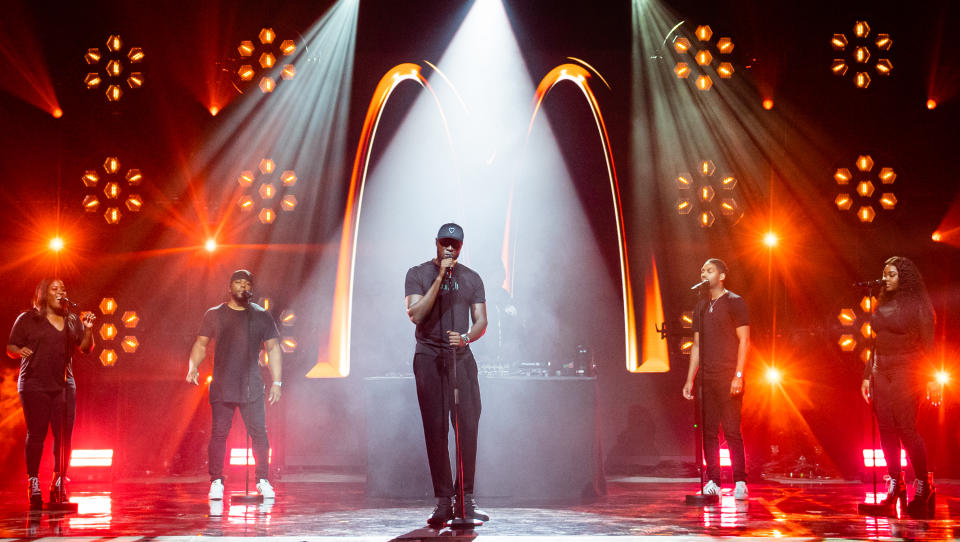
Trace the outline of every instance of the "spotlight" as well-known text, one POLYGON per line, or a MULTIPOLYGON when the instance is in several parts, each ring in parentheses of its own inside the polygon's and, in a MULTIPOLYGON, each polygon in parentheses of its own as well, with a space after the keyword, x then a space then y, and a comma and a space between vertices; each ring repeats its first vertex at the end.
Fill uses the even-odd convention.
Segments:
MULTIPOLYGON (((259 78, 257 85, 262 93, 270 93, 274 91, 279 81, 276 77, 267 75, 269 71, 280 64, 282 60, 287 61, 283 57, 290 57, 298 48, 295 41, 288 39, 278 42, 276 32, 271 28, 265 27, 260 30, 257 40, 242 40, 237 48, 238 55, 228 59, 232 66, 228 71, 235 73, 234 87, 238 92, 243 93, 249 88, 249 83, 258 78, 259 69, 259 78)), ((279 80, 290 80, 295 77, 296 69, 292 63, 285 63, 281 71, 279 80)))
POLYGON ((762 107, 766 110, 772 110, 774 106, 774 101, 769 98, 765 98, 762 103, 762 107))
POLYGON ((772 248, 778 245, 779 239, 778 235, 775 232, 771 231, 765 234, 763 238, 763 243, 768 247, 772 248))
POLYGON ((844 334, 839 337, 838 344, 843 352, 851 352, 855 350, 857 345, 857 342, 855 338, 852 334, 844 334))
POLYGON ((769 384, 774 385, 779 384, 782 379, 782 374, 780 370, 775 367, 770 367, 766 370, 765 377, 769 384))
POLYGON ((215 239, 211 238, 207 239, 204 246, 206 251, 211 253, 215 251, 217 247, 217 243, 215 239))
POLYGON ((856 316, 854 310, 850 308, 842 308, 838 316, 838 319, 843 326, 852 326, 856 320, 856 316))
POLYGON ((118 356, 114 349, 104 349, 100 354, 99 358, 103 366, 107 367, 111 367, 117 364, 118 356))
POLYGON ((212 375, 208 375, 208 376, 205 380, 206 384, 208 384, 212 383, 212 375))
POLYGON ((99 306, 102 315, 111 315, 115 313, 117 309, 117 304, 114 298, 103 298, 99 306))
POLYGON ((938 104, 936 100, 932 98, 931 98, 926 101, 926 105, 927 109, 932 110, 936 108, 938 104))
POLYGON ((936 242, 940 242, 942 238, 940 231, 936 231, 932 233, 931 238, 932 240, 936 242))
POLYGON ((61 108, 57 107, 52 113, 52 116, 59 119, 63 116, 63 112, 61 108))
MULTIPOLYGON (((124 94, 121 88, 121 75, 133 69, 133 65, 141 63, 145 57, 142 47, 130 47, 124 55, 123 50, 123 42, 119 35, 111 35, 106 42, 106 51, 102 52, 99 48, 89 48, 83 58, 86 64, 92 68, 98 69, 103 60, 103 74, 102 78, 99 71, 87 73, 83 81, 86 87, 91 90, 99 87, 104 78, 108 85, 105 94, 108 101, 113 102, 119 101, 124 94)), ((139 71, 134 71, 126 77, 126 84, 132 89, 142 88, 144 81, 144 74, 139 71)))
POLYGON ((50 249, 55 252, 58 252, 63 249, 64 243, 62 239, 58 236, 50 240, 48 245, 50 249))
POLYGON ((135 353, 139 346, 139 342, 136 336, 125 336, 121 342, 121 347, 125 353, 135 353))
POLYGON ((219 113, 220 109, 216 106, 210 106, 209 109, 211 116, 215 116, 219 113))
POLYGON ((941 370, 936 373, 936 381, 941 385, 945 385, 949 383, 950 377, 949 373, 944 370, 941 370))
POLYGON ((125 328, 135 328, 139 322, 139 318, 138 314, 134 311, 125 311, 123 314, 121 319, 125 328))
MULTIPOLYGON (((869 67, 872 58, 881 56, 892 47, 892 40, 889 34, 883 33, 877 34, 875 39, 870 40, 870 27, 866 21, 857 21, 854 26, 852 43, 843 33, 833 34, 830 42, 833 50, 850 53, 849 61, 860 66, 853 76, 853 81, 856 87, 863 89, 868 88, 871 82, 869 74, 862 69, 869 67), (873 53, 870 48, 876 49, 873 53)), ((843 77, 847 74, 849 65, 847 59, 841 58, 835 58, 832 62, 830 69, 835 75, 843 77)), ((890 75, 893 69, 892 62, 887 58, 877 58, 874 66, 877 74, 884 76, 890 75)))

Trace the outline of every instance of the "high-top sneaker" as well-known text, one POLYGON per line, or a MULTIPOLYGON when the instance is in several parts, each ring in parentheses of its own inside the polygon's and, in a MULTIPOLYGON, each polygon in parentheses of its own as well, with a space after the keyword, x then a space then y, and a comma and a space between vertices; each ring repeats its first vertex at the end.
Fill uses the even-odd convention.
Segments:
POLYGON ((42 489, 41 491, 38 477, 32 476, 28 478, 28 495, 31 508, 38 508, 43 506, 42 498, 42 489))
POLYGON ((66 491, 65 487, 66 481, 66 477, 61 473, 54 472, 51 483, 49 493, 50 503, 63 503, 67 502, 66 491))
POLYGON ((936 494, 931 473, 928 473, 924 479, 918 478, 915 484, 915 494, 914 498, 909 504, 907 508, 908 514, 915 519, 932 519, 935 514, 935 498, 936 494))
POLYGON ((441 528, 449 521, 454 519, 454 515, 452 499, 449 497, 439 497, 437 504, 427 522, 430 527, 437 528, 441 528))

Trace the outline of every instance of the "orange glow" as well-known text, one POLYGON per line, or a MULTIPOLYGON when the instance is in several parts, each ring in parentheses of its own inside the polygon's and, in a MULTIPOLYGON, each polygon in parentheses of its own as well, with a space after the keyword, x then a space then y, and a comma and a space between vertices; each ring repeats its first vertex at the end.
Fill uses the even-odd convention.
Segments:
POLYGON ((893 193, 883 193, 880 198, 879 202, 882 208, 886 210, 890 210, 894 209, 898 201, 893 193))
POLYGON ((705 211, 700 214, 698 221, 701 227, 706 228, 712 226, 715 221, 715 215, 710 211, 705 211))
POLYGON ((266 158, 261 160, 258 167, 261 172, 266 175, 272 174, 276 167, 275 163, 272 159, 266 158))
POLYGON ((208 386, 211 382, 212 384, 212 375, 208 375, 205 380, 205 381, 208 386))
POLYGON ((275 56, 271 53, 262 53, 259 59, 259 62, 262 68, 267 69, 271 68, 275 65, 276 60, 275 56))
POLYGON ((775 367, 768 367, 765 373, 766 380, 769 384, 774 385, 780 384, 782 380, 782 374, 780 370, 775 367))
POLYGON ((693 182, 690 174, 686 173, 678 175, 677 180, 679 190, 680 189, 688 189, 693 186, 693 182))
POLYGON ((254 179, 254 173, 248 170, 244 170, 241 174, 238 179, 238 183, 243 187, 249 187, 253 183, 254 179))
POLYGON ((729 175, 721 178, 721 189, 726 190, 732 190, 735 188, 737 181, 735 177, 729 175))
POLYGON ((881 75, 889 75, 892 71, 892 62, 888 59, 879 59, 876 65, 877 72, 881 75))
POLYGON ((774 231, 769 231, 764 235, 763 240, 764 245, 768 247, 772 248, 777 246, 779 242, 779 237, 774 231))
POLYGON ((279 319, 281 325, 289 327, 294 325, 296 321, 296 315, 294 311, 288 309, 288 310, 283 311, 279 319))
POLYGON ((281 200, 281 209, 284 211, 291 211, 295 209, 298 203, 295 195, 287 194, 281 200))
POLYGON ((774 103, 773 99, 767 98, 763 100, 762 105, 765 110, 770 110, 774 107, 774 103))
POLYGON ((101 54, 98 48, 89 48, 87 52, 84 56, 86 63, 91 65, 99 62, 101 58, 101 54))
POLYGON ((145 56, 141 47, 132 47, 128 52, 127 56, 131 63, 138 63, 142 61, 145 56))
POLYGON ((734 69, 732 64, 728 62, 721 62, 718 67, 717 71, 720 77, 724 79, 728 79, 732 77, 734 73, 734 69))
POLYGON ((871 197, 875 189, 874 184, 870 181, 862 181, 858 183, 857 190, 858 194, 863 197, 871 197))
POLYGON ((861 63, 865 63, 869 60, 870 56, 869 50, 865 47, 856 47, 853 55, 856 62, 861 63))
POLYGON ((106 89, 106 94, 108 101, 119 101, 121 98, 123 93, 118 85, 111 85, 106 89))
POLYGON ((551 88, 561 81, 568 81, 578 86, 585 96, 592 111, 604 152, 618 236, 624 316, 625 346, 626 367, 629 372, 638 365, 636 326, 632 288, 630 277, 626 235, 626 229, 624 225, 619 183, 616 171, 611 144, 599 105, 588 83, 591 73, 579 65, 571 64, 564 64, 554 68, 543 78, 537 88, 535 106, 528 131, 528 137, 543 100, 551 88))
POLYGON ((258 191, 262 199, 272 199, 276 194, 276 189, 272 184, 268 183, 263 183, 260 187, 258 191))
POLYGON ((107 367, 111 367, 115 365, 118 359, 117 353, 112 349, 106 349, 101 352, 99 358, 102 365, 107 367))
POLYGON ((144 75, 140 72, 134 72, 126 79, 127 83, 130 88, 139 88, 143 86, 144 80, 144 75))
POLYGON ((931 110, 935 109, 938 105, 936 100, 932 98, 930 98, 926 101, 926 105, 927 109, 931 110))
POLYGON ((870 322, 866 322, 860 327, 861 335, 865 338, 871 338, 876 336, 871 327, 870 322))
POLYGON ((107 198, 111 199, 115 199, 119 196, 120 192, 120 188, 118 182, 110 182, 105 185, 104 189, 104 193, 107 198))
POLYGON ((116 174, 120 167, 120 161, 115 157, 107 157, 103 165, 105 171, 110 174, 116 174))
POLYGON ((139 184, 142 179, 142 175, 139 169, 130 169, 127 173, 125 177, 129 185, 134 186, 139 184))
POLYGON ((716 44, 717 50, 722 54, 729 54, 734 50, 734 45, 731 39, 727 37, 721 37, 716 44))
MULTIPOLYGON (((234 466, 243 466, 247 465, 252 466, 256 464, 252 449, 231 448, 230 450, 229 465, 234 466)), ((268 463, 272 463, 272 448, 269 448, 268 453, 268 463)))
POLYGON ((834 178, 839 185, 846 185, 853 179, 851 172, 846 168, 840 168, 834 173, 834 178))
POLYGON ((262 77, 259 86, 260 90, 264 93, 271 93, 275 89, 276 85, 275 81, 270 77, 262 77))
POLYGON ((876 213, 872 206, 866 205, 868 206, 861 206, 857 213, 857 215, 861 222, 869 223, 873 221, 876 215, 876 213))
POLYGON ((691 43, 687 38, 683 37, 678 37, 674 42, 674 48, 677 53, 682 54, 686 53, 691 47, 691 43))
POLYGON ((835 203, 839 210, 849 210, 852 206, 853 201, 849 194, 843 193, 838 194, 835 200, 835 203))
POLYGON ((243 211, 252 211, 254 207, 255 203, 251 196, 245 195, 238 200, 238 204, 243 211))
POLYGON ((708 202, 712 201, 715 195, 715 191, 712 187, 708 185, 701 188, 700 193, 700 197, 701 201, 708 202))
POLYGON ((114 339, 117 335, 117 329, 115 325, 111 323, 106 323, 101 326, 99 333, 103 340, 110 340, 114 339))
POLYGON ((122 66, 118 60, 112 60, 107 63, 105 70, 109 75, 113 77, 117 77, 121 74, 122 70, 122 66))
POLYGON ((125 205, 129 211, 134 212, 139 212, 143 205, 143 201, 141 196, 137 194, 130 194, 125 201, 125 205))
POLYGON ((217 247, 217 243, 215 239, 210 238, 206 240, 204 247, 206 251, 211 253, 215 251, 217 247))
POLYGON ((687 63, 683 62, 678 62, 674 68, 674 71, 678 78, 687 78, 690 74, 691 71, 687 63))
POLYGON ((99 306, 102 315, 112 315, 117 309, 117 305, 116 301, 112 298, 103 298, 100 303, 99 306))
POLYGON ((931 238, 932 240, 936 242, 940 242, 942 238, 940 231, 936 231, 932 233, 931 238))
POLYGON ((281 175, 281 180, 283 185, 288 187, 296 184, 297 178, 295 172, 290 170, 286 170, 281 175))
POLYGON ((863 312, 868 313, 872 312, 872 309, 876 302, 877 301, 875 297, 864 296, 861 300, 859 305, 863 312))
POLYGON ((845 308, 841 310, 838 316, 838 319, 843 326, 850 326, 854 324, 856 320, 856 316, 854 310, 850 308, 845 308))
POLYGON ((325 357, 321 349, 316 363, 305 376, 309 378, 345 377, 349 374, 352 307, 357 234, 360 215, 360 200, 365 182, 371 151, 382 111, 394 89, 402 82, 408 80, 418 81, 423 87, 430 88, 422 73, 419 65, 407 63, 398 65, 386 72, 377 85, 367 110, 356 152, 345 207, 340 239, 328 349, 325 357))
POLYGON ((252 41, 248 40, 243 40, 238 47, 238 53, 243 57, 250 57, 255 50, 255 46, 253 45, 252 41))
POLYGON ((842 76, 847 73, 848 67, 845 61, 841 59, 834 59, 831 65, 831 70, 834 74, 838 76, 842 76))
POLYGON ((119 50, 122 46, 122 41, 119 35, 110 35, 106 43, 108 49, 115 52, 119 50))
POLYGON ((281 343, 281 347, 283 352, 287 353, 291 353, 295 351, 297 347, 297 342, 295 338, 291 337, 284 337, 281 343))
POLYGON ((54 118, 60 118, 63 116, 63 112, 61 108, 57 107, 51 113, 54 118))
POLYGON ((941 385, 946 385, 950 382, 950 377, 949 373, 944 370, 938 370, 935 376, 936 381, 941 385))
POLYGON ((712 79, 706 75, 702 75, 696 78, 696 86, 699 90, 704 91, 709 91, 713 84, 712 79))
POLYGON ((124 327, 129 328, 136 328, 139 322, 139 317, 135 311, 125 311, 121 317, 124 327))
POLYGON ((111 207, 106 210, 104 215, 105 221, 109 224, 118 224, 122 216, 122 214, 118 207, 111 207))
POLYGON ((135 353, 139 346, 139 342, 136 336, 125 336, 121 342, 121 346, 124 352, 129 353, 135 353))
POLYGON ((100 85, 101 81, 100 76, 96 73, 88 73, 84 79, 84 83, 88 89, 92 89, 96 88, 100 85))
POLYGON ((216 116, 219 112, 220 111, 219 107, 215 106, 210 106, 209 109, 211 116, 216 116))
POLYGON ((712 176, 716 169, 716 167, 712 160, 703 160, 700 165, 700 169, 701 173, 705 176, 712 176))
POLYGON ((241 65, 237 72, 239 78, 243 81, 251 81, 255 73, 251 65, 241 65))
POLYGON ((293 53, 296 49, 296 43, 292 40, 285 40, 281 42, 279 49, 284 56, 287 56, 293 53))
POLYGON ((869 76, 866 72, 859 72, 854 76, 855 85, 859 88, 866 88, 870 85, 871 80, 869 76))
POLYGON ((709 25, 702 25, 697 27, 695 33, 697 37, 700 41, 709 41, 713 35, 713 31, 709 25))
POLYGON ((100 202, 97 196, 92 195, 88 195, 84 197, 82 204, 85 212, 96 212, 100 206, 100 202))
POLYGON ((710 65, 712 61, 712 55, 709 51, 704 49, 700 51, 696 54, 695 58, 698 64, 702 66, 710 65))
POLYGON ((862 38, 866 38, 870 32, 870 28, 866 21, 856 21, 854 28, 854 33, 857 37, 862 38))
POLYGON ((681 198, 677 200, 676 208, 678 213, 682 215, 689 214, 692 209, 692 205, 689 199, 685 198, 681 198))
POLYGON ((269 44, 273 42, 276 36, 275 31, 271 28, 263 28, 258 35, 259 40, 263 44, 269 44))
POLYGON ((848 44, 848 40, 844 34, 834 34, 831 40, 832 47, 836 50, 843 50, 846 46, 848 44))
POLYGON ((284 80, 291 80, 295 77, 296 73, 296 67, 292 64, 288 64, 283 67, 281 74, 281 78, 284 80))
POLYGON ((733 198, 725 198, 721 200, 721 212, 726 216, 732 216, 736 214, 738 210, 738 206, 736 200, 733 198))
POLYGON ((870 155, 860 155, 857 159, 856 163, 858 170, 865 172, 870 171, 873 167, 874 163, 870 155))
POLYGON ((263 208, 258 214, 258 220, 263 224, 272 224, 276 218, 276 214, 273 210, 268 208, 263 208))
POLYGON ((640 373, 669 372, 670 368, 667 342, 661 338, 660 333, 655 327, 665 320, 660 287, 655 257, 651 254, 651 264, 645 276, 644 287, 644 311, 642 343, 642 363, 634 368, 628 367, 631 372, 640 373))
POLYGON ((840 347, 843 352, 852 352, 856 348, 857 342, 852 334, 844 334, 839 337, 838 343, 840 347))

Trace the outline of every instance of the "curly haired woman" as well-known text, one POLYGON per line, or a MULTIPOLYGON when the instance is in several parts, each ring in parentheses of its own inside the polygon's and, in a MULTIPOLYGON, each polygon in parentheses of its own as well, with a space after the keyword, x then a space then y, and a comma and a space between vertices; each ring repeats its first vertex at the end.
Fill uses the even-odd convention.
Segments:
POLYGON ((920 272, 912 261, 904 257, 895 256, 885 260, 882 277, 883 287, 872 322, 876 338, 874 358, 865 368, 861 389, 864 400, 872 404, 877 420, 881 442, 890 478, 886 500, 881 503, 893 506, 897 501, 906 502, 906 490, 903 472, 899 461, 901 445, 906 449, 916 475, 915 496, 906 509, 912 517, 933 517, 935 502, 935 490, 928 469, 925 442, 916 429, 917 410, 922 392, 921 367, 928 353, 932 351, 935 315, 920 272))

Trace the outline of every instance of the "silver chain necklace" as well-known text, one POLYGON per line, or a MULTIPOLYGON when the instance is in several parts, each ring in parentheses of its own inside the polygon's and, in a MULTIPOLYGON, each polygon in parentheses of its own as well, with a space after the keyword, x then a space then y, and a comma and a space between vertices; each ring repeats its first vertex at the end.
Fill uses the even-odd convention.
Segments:
POLYGON ((711 301, 709 306, 709 310, 708 312, 712 313, 715 305, 717 301, 727 293, 726 289, 724 289, 720 295, 715 299, 711 301))

